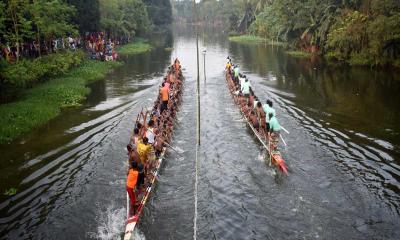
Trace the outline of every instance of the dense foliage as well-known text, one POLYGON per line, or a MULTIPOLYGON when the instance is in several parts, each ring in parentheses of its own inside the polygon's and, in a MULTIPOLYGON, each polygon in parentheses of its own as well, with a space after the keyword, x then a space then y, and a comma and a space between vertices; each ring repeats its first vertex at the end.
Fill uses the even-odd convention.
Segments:
MULTIPOLYGON (((213 24, 218 23, 223 24, 227 30, 239 33, 248 33, 266 38, 275 42, 286 42, 293 48, 308 52, 322 54, 334 59, 348 62, 353 65, 384 65, 389 64, 400 66, 400 0, 394 0, 218 0, 204 0, 196 5, 199 17, 197 22, 209 23, 213 24)), ((175 2, 176 19, 180 21, 195 22, 194 14, 193 1, 188 0, 175 2)))
POLYGON ((3 102, 11 100, 10 98, 16 97, 18 92, 23 88, 32 87, 38 83, 43 82, 50 78, 58 76, 67 73, 69 69, 80 64, 84 57, 83 52, 73 52, 68 51, 64 52, 47 55, 31 60, 22 59, 16 64, 6 64, 5 61, 1 61, 2 70, 0 73, 0 89, 1 87, 0 96, 0 102, 3 102))
POLYGON ((25 90, 24 95, 19 101, 3 104, 0 105, 0 143, 4 143, 14 139, 22 134, 26 133, 48 121, 58 115, 62 107, 69 107, 79 105, 80 103, 91 90, 85 85, 103 77, 114 67, 121 64, 120 62, 105 62, 85 61, 77 68, 73 69, 66 74, 44 83, 32 89, 25 90))
POLYGON ((75 25, 71 23, 72 16, 75 14, 75 8, 58 0, 47 1, 43 0, 27 1, 29 0, 9 0, 4 2, 0 2, 0 47, 3 49, 5 45, 16 48, 17 54, 17 62, 23 45, 27 42, 34 41, 38 44, 49 42, 51 37, 58 37, 77 33, 75 25))
MULTIPOLYGON (((171 4, 169 0, 89 0, 85 1, 77 0, 5 0, 0 2, 0 48, 8 47, 17 49, 18 53, 21 51, 24 44, 35 42, 42 51, 49 46, 54 39, 80 35, 83 36, 87 33, 98 32, 105 32, 109 38, 131 38, 139 33, 143 33, 150 29, 154 24, 157 25, 171 22, 172 16, 171 4)), ((21 54, 17 54, 17 59, 20 55, 21 54)))
POLYGON ((108 36, 112 38, 121 37, 130 38, 135 36, 136 32, 144 32, 149 29, 151 24, 148 15, 145 4, 140 0, 100 0, 100 25, 102 30, 106 32, 108 36))
POLYGON ((144 0, 142 1, 146 4, 150 19, 154 24, 158 26, 159 25, 170 24, 172 21, 172 9, 170 0, 144 0))
POLYGON ((81 34, 85 34, 87 32, 95 32, 99 30, 100 28, 100 5, 99 0, 65 0, 65 2, 75 7, 76 9, 76 16, 78 16, 79 17, 74 17, 72 20, 74 24, 78 26, 79 31, 81 34))
POLYGON ((84 47, 89 34, 100 32, 104 33, 105 38, 117 39, 121 42, 128 42, 134 37, 149 30, 156 24, 171 23, 171 6, 169 0, 89 0, 85 1, 77 0, 5 0, 0 2, 0 69, 0 102, 8 101, 17 96, 18 89, 34 86, 37 83, 55 75, 66 72, 71 66, 78 65, 83 56, 82 54, 74 54, 70 52, 64 52, 68 45, 68 36, 79 40, 79 46, 84 47), (62 45, 59 49, 54 45, 62 45), (152 11, 149 17, 148 11, 152 11))
POLYGON ((251 33, 289 43, 294 47, 310 52, 319 52, 338 60, 344 60, 354 65, 385 65, 389 63, 400 66, 400 1, 396 0, 349 0, 345 1, 331 0, 275 0, 266 5, 263 11, 257 15, 250 29, 251 33))
POLYGON ((48 55, 37 58, 31 61, 27 60, 22 60, 17 64, 12 64, 5 66, 1 74, 1 75, 4 80, 3 84, 7 84, 14 85, 20 87, 29 87, 34 85, 40 81, 44 81, 47 77, 53 77, 67 72, 71 67, 79 65, 83 59, 84 55, 83 52, 79 52, 75 53, 69 51, 65 51, 67 52, 48 55))

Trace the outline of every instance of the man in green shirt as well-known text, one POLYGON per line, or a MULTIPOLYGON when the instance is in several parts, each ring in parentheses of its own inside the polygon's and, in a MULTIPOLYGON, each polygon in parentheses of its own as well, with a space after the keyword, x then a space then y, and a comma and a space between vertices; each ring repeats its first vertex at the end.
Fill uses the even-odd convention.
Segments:
POLYGON ((269 132, 272 133, 277 132, 279 133, 281 129, 281 127, 277 119, 273 114, 274 113, 269 113, 269 123, 270 127, 269 132))
POLYGON ((273 116, 276 116, 276 113, 274 108, 272 108, 273 105, 271 100, 267 100, 266 102, 267 103, 263 105, 263 109, 266 115, 266 124, 267 132, 269 132, 269 115, 271 112, 273 116))
POLYGON ((237 86, 239 83, 239 72, 240 72, 238 67, 236 64, 233 70, 234 76, 234 81, 237 86))
POLYGON ((281 128, 281 127, 276 117, 270 112, 268 116, 269 120, 269 128, 270 142, 270 146, 272 151, 276 151, 277 149, 278 141, 281 128))

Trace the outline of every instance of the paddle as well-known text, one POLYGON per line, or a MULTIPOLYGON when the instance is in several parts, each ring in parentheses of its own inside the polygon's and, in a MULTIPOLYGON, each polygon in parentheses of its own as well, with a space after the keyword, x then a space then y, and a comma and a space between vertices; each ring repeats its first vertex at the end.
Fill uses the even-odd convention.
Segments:
POLYGON ((175 149, 169 144, 166 142, 164 142, 165 145, 175 151, 178 155, 182 156, 182 153, 181 153, 175 149))
POLYGON ((286 130, 281 124, 281 128, 288 134, 290 134, 288 130, 286 130))
POLYGON ((279 134, 280 137, 286 148, 287 145, 282 136, 279 134))

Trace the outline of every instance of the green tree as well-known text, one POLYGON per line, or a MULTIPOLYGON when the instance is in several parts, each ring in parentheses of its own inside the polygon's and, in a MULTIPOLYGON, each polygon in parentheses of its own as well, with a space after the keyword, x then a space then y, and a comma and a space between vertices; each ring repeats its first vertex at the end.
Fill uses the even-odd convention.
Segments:
POLYGON ((149 17, 153 24, 158 25, 170 24, 172 21, 172 9, 171 5, 170 0, 144 0, 145 5, 146 3, 147 9, 148 14, 149 12, 149 17))
POLYGON ((78 26, 80 34, 84 34, 88 32, 94 32, 99 31, 100 27, 100 5, 99 0, 66 0, 65 2, 75 7, 77 12, 77 13, 73 19, 73 23, 78 26))
POLYGON ((28 0, 9 0, 6 10, 7 17, 11 24, 11 28, 6 34, 6 38, 14 44, 17 50, 17 61, 19 60, 21 44, 25 39, 31 39, 33 35, 32 28, 32 22, 29 18, 29 12, 30 4, 28 0))
POLYGON ((140 0, 100 0, 100 9, 101 19, 100 21, 101 29, 105 31, 107 35, 113 38, 118 37, 123 37, 129 40, 131 37, 135 36, 136 32, 140 31, 144 32, 150 28, 150 21, 147 14, 146 5, 140 0))
POLYGON ((71 24, 71 20, 75 13, 75 8, 62 2, 58 0, 33 0, 33 4, 30 8, 30 12, 33 17, 33 21, 36 31, 36 39, 39 44, 42 37, 47 43, 54 37, 63 37, 67 35, 77 35, 76 25, 71 24))
POLYGON ((6 19, 6 7, 5 3, 1 2, 0 3, 0 37, 0 42, 6 40, 2 37, 5 36, 6 32, 6 27, 5 23, 6 19))

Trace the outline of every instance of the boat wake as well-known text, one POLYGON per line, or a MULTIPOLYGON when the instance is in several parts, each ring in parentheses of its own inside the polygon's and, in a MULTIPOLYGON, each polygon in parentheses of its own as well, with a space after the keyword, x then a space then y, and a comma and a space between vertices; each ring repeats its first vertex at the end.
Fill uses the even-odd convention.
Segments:
MULTIPOLYGON (((111 204, 113 205, 108 206, 105 211, 99 207, 99 212, 96 216, 96 221, 98 225, 97 232, 92 232, 86 233, 90 239, 97 239, 106 240, 119 239, 124 234, 121 231, 124 227, 125 222, 124 221, 126 214, 126 208, 117 208, 116 204, 111 204)), ((134 238, 137 239, 145 239, 143 238, 134 238)))

